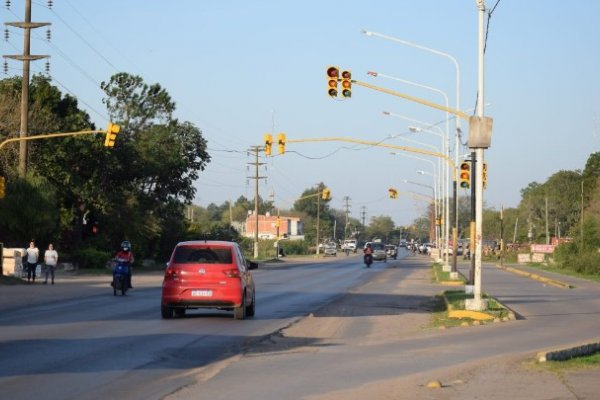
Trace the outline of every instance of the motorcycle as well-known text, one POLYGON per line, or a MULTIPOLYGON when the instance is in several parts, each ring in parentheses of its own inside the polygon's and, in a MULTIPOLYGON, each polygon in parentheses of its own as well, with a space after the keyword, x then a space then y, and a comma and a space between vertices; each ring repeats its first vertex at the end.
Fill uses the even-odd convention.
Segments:
POLYGON ((128 277, 130 273, 130 268, 128 263, 121 261, 117 261, 113 269, 113 279, 111 285, 113 288, 113 295, 116 296, 118 291, 120 291, 122 295, 125 295, 127 291, 129 286, 128 281, 128 277))
POLYGON ((371 264, 373 263, 373 259, 372 254, 365 254, 364 257, 364 262, 366 266, 366 268, 370 268, 371 264))

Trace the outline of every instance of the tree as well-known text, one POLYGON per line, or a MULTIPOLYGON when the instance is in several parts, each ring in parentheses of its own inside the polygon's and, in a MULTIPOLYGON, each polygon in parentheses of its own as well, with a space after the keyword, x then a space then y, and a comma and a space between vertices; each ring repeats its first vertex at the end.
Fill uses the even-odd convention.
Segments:
POLYGON ((374 239, 378 238, 386 241, 389 239, 390 235, 395 229, 393 220, 388 216, 377 216, 371 218, 371 222, 367 228, 367 238, 374 239))

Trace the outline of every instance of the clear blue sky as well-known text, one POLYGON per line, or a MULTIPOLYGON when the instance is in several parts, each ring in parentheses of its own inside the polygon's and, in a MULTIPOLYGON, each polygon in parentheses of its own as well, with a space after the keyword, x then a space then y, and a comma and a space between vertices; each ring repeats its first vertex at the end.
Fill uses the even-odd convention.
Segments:
MULTIPOLYGON (((372 70, 447 92, 452 107, 456 102, 455 68, 449 60, 420 50, 360 33, 363 28, 449 53, 459 61, 461 72, 461 110, 475 107, 477 80, 477 11, 474 0, 388 1, 383 0, 332 2, 328 8, 323 1, 145 0, 55 0, 51 11, 43 0, 35 0, 32 21, 52 22, 52 41, 46 42, 45 27, 36 30, 32 40, 32 54, 51 54, 51 73, 56 85, 76 96, 98 125, 104 127, 108 120, 99 85, 119 70, 142 76, 147 83, 160 83, 177 103, 177 118, 197 124, 208 141, 212 161, 197 183, 197 205, 234 201, 241 195, 253 199, 254 187, 246 148, 261 144, 264 133, 286 132, 288 140, 340 136, 377 142, 398 134, 384 143, 427 148, 401 139, 408 138, 439 147, 440 137, 426 133, 410 133, 406 120, 382 115, 384 110, 445 127, 445 113, 355 85, 351 101, 335 101, 325 95, 325 67, 332 64, 353 70, 353 78, 442 103, 442 97, 436 92, 365 74, 372 70)), ((501 0, 491 18, 487 43, 485 86, 486 115, 494 118, 493 146, 485 153, 489 171, 485 202, 494 208, 517 206, 521 189, 534 181, 542 182, 559 170, 582 169, 590 153, 600 150, 600 54, 598 50, 600 2, 592 0, 569 2, 556 0, 534 1, 501 0)), ((430 163, 391 154, 384 148, 359 148, 340 143, 288 144, 286 155, 269 158, 260 173, 269 177, 260 184, 261 197, 274 193, 276 205, 288 209, 303 190, 322 181, 332 190, 332 207, 343 209, 342 197, 349 196, 352 216, 359 217, 361 207, 366 207, 367 216, 390 215, 397 224, 407 224, 424 212, 426 203, 404 196, 392 201, 386 196, 389 187, 426 194, 431 190, 402 182, 406 179, 431 186, 432 177, 416 174, 416 170, 432 170, 430 163)), ((22 52, 22 32, 12 27, 10 39, 1 46, 3 55, 22 52)), ((2 22, 23 19, 24 1, 14 0, 10 9, 0 8, 2 22)), ((21 63, 9 61, 9 74, 20 74, 21 63)), ((44 60, 32 63, 32 71, 44 71, 44 60)), ((454 121, 450 123, 451 146, 454 150, 454 121)), ((489 9, 497 2, 486 0, 489 9)), ((461 146, 461 155, 469 151, 461 146)))

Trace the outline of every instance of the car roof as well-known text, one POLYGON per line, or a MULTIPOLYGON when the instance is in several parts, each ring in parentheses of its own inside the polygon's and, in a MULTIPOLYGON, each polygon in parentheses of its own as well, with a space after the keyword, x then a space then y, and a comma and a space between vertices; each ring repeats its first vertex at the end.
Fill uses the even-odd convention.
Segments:
POLYGON ((188 241, 180 242, 176 245, 179 246, 203 246, 212 245, 217 246, 230 247, 238 244, 235 242, 215 240, 194 240, 192 241, 188 241))

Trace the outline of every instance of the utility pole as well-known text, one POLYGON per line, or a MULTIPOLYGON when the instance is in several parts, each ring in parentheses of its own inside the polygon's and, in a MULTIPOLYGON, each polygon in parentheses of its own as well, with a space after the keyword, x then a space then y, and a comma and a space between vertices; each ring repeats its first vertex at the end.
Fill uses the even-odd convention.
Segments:
POLYGON ((255 180, 255 207, 254 211, 255 217, 254 245, 254 259, 258 258, 258 252, 259 248, 258 243, 259 216, 258 212, 259 192, 259 179, 266 179, 266 176, 259 176, 259 166, 266 164, 259 162, 259 155, 261 151, 265 151, 263 146, 252 146, 248 151, 254 153, 255 159, 254 163, 248 163, 248 165, 255 165, 255 176, 250 176, 247 178, 255 180))
POLYGON ((362 206, 361 209, 361 221, 363 233, 363 236, 365 231, 366 213, 366 206, 362 206))
POLYGON ((351 200, 349 196, 345 196, 342 200, 346 203, 344 204, 345 212, 345 219, 344 236, 344 240, 348 239, 347 238, 347 231, 349 220, 350 206, 349 202, 351 200))
MULTIPOLYGON (((30 42, 31 30, 40 27, 50 25, 50 23, 42 22, 31 22, 31 0, 25 0, 25 20, 21 22, 6 22, 5 25, 24 29, 24 42, 22 55, 4 55, 4 58, 19 60, 23 62, 22 84, 21 107, 20 130, 20 138, 27 138, 28 131, 29 89, 30 67, 30 61, 32 61, 49 57, 49 55, 30 55, 30 42)), ((18 171, 20 177, 24 177, 26 173, 27 143, 24 139, 19 142, 19 160, 18 171)))

